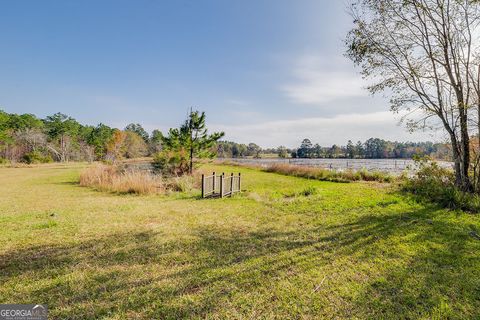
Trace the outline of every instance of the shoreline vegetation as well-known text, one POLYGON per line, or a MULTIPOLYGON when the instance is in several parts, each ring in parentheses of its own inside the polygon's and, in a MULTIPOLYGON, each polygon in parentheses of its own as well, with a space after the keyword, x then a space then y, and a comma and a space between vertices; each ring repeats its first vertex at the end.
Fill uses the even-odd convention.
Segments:
MULTIPOLYGON (((194 175, 168 176, 157 173, 152 169, 147 168, 152 165, 145 161, 137 162, 129 161, 123 164, 111 165, 100 163, 93 164, 82 170, 79 177, 79 185, 83 187, 90 187, 100 191, 124 194, 151 195, 162 195, 171 192, 191 192, 196 189, 198 191, 199 185, 200 173, 196 170, 194 175), (140 164, 142 167, 135 165, 140 164)), ((232 167, 236 166, 266 172, 273 173, 302 178, 342 183, 347 183, 357 181, 374 181, 384 183, 394 181, 394 177, 386 173, 378 172, 372 172, 365 170, 355 171, 351 170, 345 171, 337 171, 333 170, 309 167, 305 167, 283 164, 274 164, 267 167, 248 165, 241 165, 236 163, 224 162, 217 162, 218 164, 232 167)))
POLYGON ((356 181, 366 181, 391 182, 395 179, 394 176, 386 172, 376 171, 369 171, 364 169, 358 170, 334 170, 330 169, 281 163, 265 164, 266 165, 245 164, 236 162, 219 160, 218 163, 226 165, 244 167, 258 170, 266 172, 276 173, 291 176, 317 180, 322 181, 341 182, 346 183, 356 181))

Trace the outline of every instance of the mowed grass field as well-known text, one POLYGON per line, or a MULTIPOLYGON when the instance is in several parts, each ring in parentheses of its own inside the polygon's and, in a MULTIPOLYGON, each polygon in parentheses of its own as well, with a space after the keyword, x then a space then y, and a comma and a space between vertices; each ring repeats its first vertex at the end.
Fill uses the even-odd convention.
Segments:
POLYGON ((51 319, 418 319, 480 319, 480 242, 471 232, 480 232, 479 216, 443 210, 431 205, 420 204, 397 192, 388 184, 322 182, 261 172, 244 168, 207 165, 199 170, 223 172, 242 172, 244 192, 232 198, 200 200, 197 193, 156 196, 120 195, 100 192, 77 185, 79 173, 84 165, 55 165, 27 168, 0 168, 0 303, 41 303, 49 305, 51 319))

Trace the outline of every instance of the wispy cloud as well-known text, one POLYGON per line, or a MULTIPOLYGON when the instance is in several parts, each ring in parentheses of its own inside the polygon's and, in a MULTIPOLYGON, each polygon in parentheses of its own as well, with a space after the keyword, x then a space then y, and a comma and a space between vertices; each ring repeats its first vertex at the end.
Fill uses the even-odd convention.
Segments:
POLYGON ((342 58, 332 58, 308 56, 301 56, 293 65, 291 72, 294 80, 282 87, 282 89, 292 102, 302 104, 321 105, 335 100, 356 97, 363 97, 369 95, 364 88, 365 84, 363 80, 353 69, 351 65, 347 66, 348 61, 342 58))

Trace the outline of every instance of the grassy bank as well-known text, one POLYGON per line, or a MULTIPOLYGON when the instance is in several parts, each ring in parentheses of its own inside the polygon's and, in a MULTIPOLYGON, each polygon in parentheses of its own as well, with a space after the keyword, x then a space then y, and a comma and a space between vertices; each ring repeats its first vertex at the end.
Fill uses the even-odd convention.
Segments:
POLYGON ((361 182, 344 184, 293 177, 246 168, 208 165, 200 169, 206 172, 242 172, 244 193, 234 198, 199 200, 197 192, 142 196, 112 194, 77 185, 82 165, 49 165, 25 168, 0 168, 0 222, 3 230, 0 234, 0 303, 46 303, 53 318, 85 319, 268 318, 339 318, 380 319, 416 318, 459 319, 480 317, 480 242, 474 235, 480 233, 480 217, 441 209, 414 201, 399 194, 387 184, 361 182))

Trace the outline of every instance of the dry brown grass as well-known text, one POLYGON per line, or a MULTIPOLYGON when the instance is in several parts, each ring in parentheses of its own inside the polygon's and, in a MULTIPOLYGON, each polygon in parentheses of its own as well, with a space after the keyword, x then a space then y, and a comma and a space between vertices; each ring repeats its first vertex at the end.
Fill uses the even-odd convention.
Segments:
POLYGON ((375 171, 360 170, 356 171, 352 170, 340 171, 311 167, 286 164, 273 164, 263 169, 264 171, 278 173, 293 176, 320 180, 341 182, 358 181, 368 181, 391 182, 393 178, 389 174, 381 172, 375 171))
POLYGON ((80 177, 80 185, 83 186, 93 187, 99 190, 104 191, 120 193, 147 194, 160 194, 166 192, 165 184, 161 177, 152 174, 146 171, 134 170, 121 171, 117 168, 113 166, 99 164, 88 168, 81 172, 80 177))
POLYGON ((202 177, 197 173, 193 175, 186 175, 168 178, 166 182, 167 189, 171 191, 178 192, 191 192, 201 187, 200 182, 202 177))
POLYGON ((116 166, 101 164, 97 164, 82 171, 80 175, 80 186, 91 187, 101 191, 120 193, 147 194, 163 194, 167 192, 182 192, 189 193, 194 191, 200 187, 201 176, 198 173, 191 176, 186 175, 175 177, 164 178, 144 170, 134 169, 123 170, 116 166))

